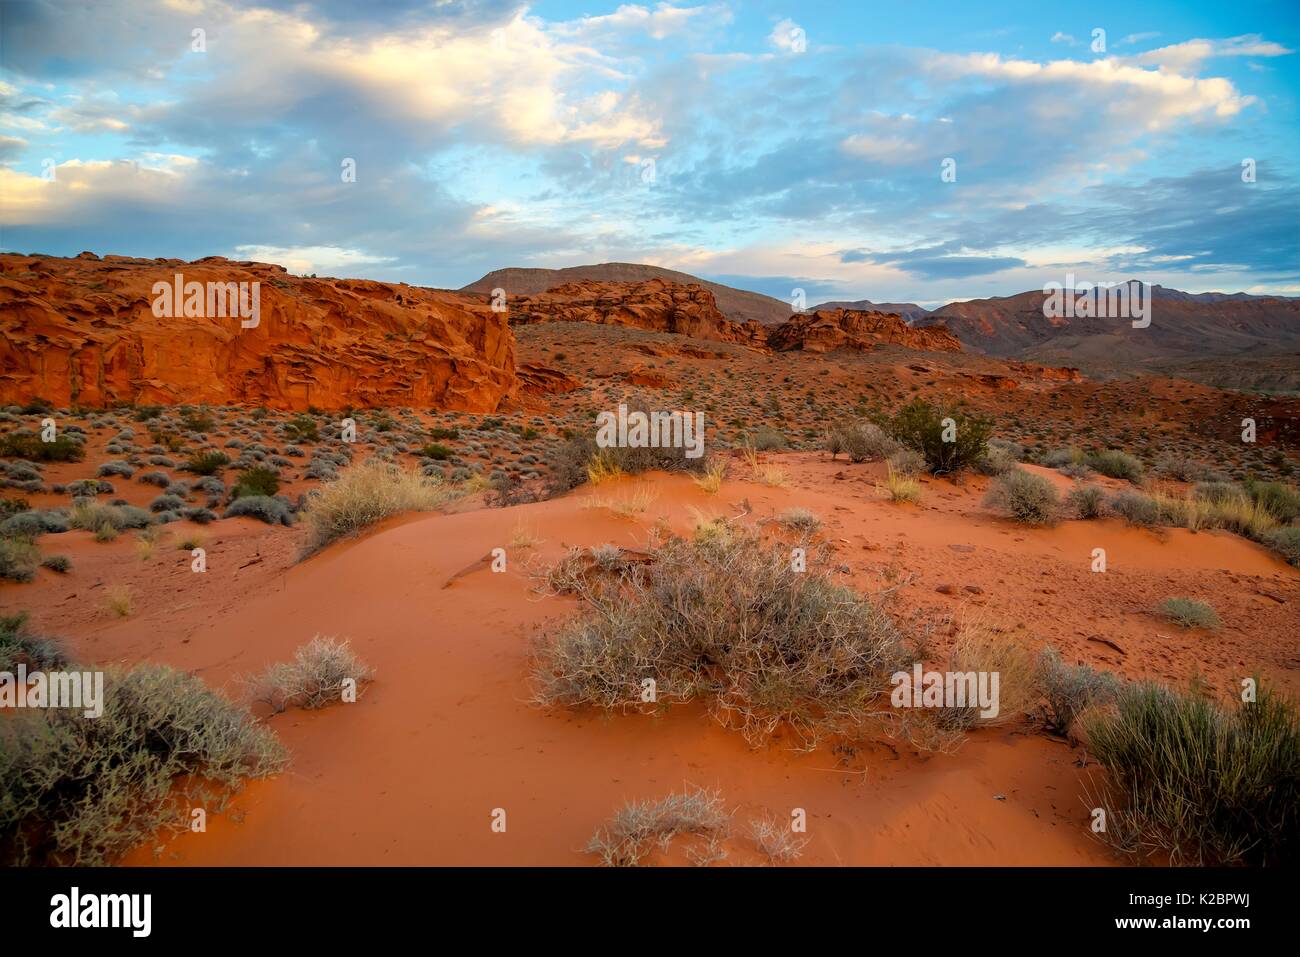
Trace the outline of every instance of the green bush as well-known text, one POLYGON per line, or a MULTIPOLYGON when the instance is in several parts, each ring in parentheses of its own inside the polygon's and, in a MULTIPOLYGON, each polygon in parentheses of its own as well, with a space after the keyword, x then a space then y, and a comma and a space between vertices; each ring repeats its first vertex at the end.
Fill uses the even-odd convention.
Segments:
POLYGON ((280 489, 280 477, 278 471, 268 466, 259 465, 246 468, 241 471, 232 492, 232 497, 236 499, 252 496, 274 496, 280 489))
POLYGON ((1210 605, 1196 600, 1185 598, 1170 598, 1161 603, 1157 611, 1172 622, 1184 628, 1201 627, 1216 631, 1221 625, 1218 615, 1210 605))
POLYGON ((1256 703, 1245 703, 1228 713, 1196 691, 1181 694, 1143 682, 1123 689, 1114 708, 1090 712, 1082 722, 1094 756, 1108 769, 1111 786, 1118 791, 1119 807, 1108 809, 1108 835, 1133 851, 1142 848, 1168 852, 1174 864, 1295 864, 1300 843, 1300 718, 1293 704, 1260 687, 1256 703))
POLYGON ((299 415, 284 425, 284 434, 290 441, 299 442, 317 442, 320 438, 319 427, 314 419, 303 415, 299 415))
POLYGON ((207 450, 192 455, 182 467, 186 471, 205 476, 215 475, 230 463, 230 457, 224 452, 217 450, 207 450))
MULTIPOLYGON (((26 612, 8 616, 0 616, 0 672, 14 673, 20 664, 31 670, 45 670, 63 667, 67 659, 59 644, 53 640, 33 634, 28 627, 26 612)), ((0 798, 0 807, 4 803, 0 798)))
POLYGON ((444 445, 437 443, 431 443, 424 446, 418 454, 422 456, 435 460, 442 461, 449 459, 454 455, 454 450, 444 445))
POLYGON ((1112 478, 1127 480, 1136 483, 1140 481, 1144 472, 1144 468, 1140 460, 1130 454, 1117 450, 1107 450, 1087 456, 1086 464, 1097 472, 1112 478))
POLYGON ((44 442, 39 435, 24 433, 14 433, 0 437, 0 457, 10 457, 36 461, 80 461, 85 457, 84 445, 67 435, 58 435, 52 442, 44 442))
POLYGON ((1263 507, 1283 525, 1300 518, 1300 491, 1279 482, 1264 482, 1249 480, 1245 483, 1246 491, 1252 499, 1263 507))
POLYGON ((273 496, 250 495, 235 499, 226 509, 223 518, 252 517, 271 525, 293 526, 294 518, 290 502, 282 496, 273 496))
POLYGON ((114 668, 106 671, 102 715, 91 720, 75 709, 30 709, 0 723, 0 780, 6 785, 0 795, 0 864, 107 865, 166 826, 183 827, 181 816, 191 805, 219 808, 245 777, 263 777, 281 771, 288 759, 281 743, 246 710, 206 687, 199 678, 163 666, 141 665, 127 672, 114 668))
POLYGON ((1059 518, 1060 502, 1054 485, 1045 477, 1017 468, 1013 469, 993 479, 983 504, 1007 511, 1019 522, 1032 525, 1045 525, 1054 523, 1059 518))
POLYGON ((60 574, 65 574, 71 569, 72 565, 71 561, 67 556, 61 555, 52 555, 45 558, 41 561, 41 566, 60 574))
POLYGON ((986 453, 988 440, 992 431, 992 424, 986 419, 969 415, 963 412, 942 410, 921 399, 915 399, 894 415, 887 425, 887 431, 900 442, 922 453, 929 471, 936 474, 956 472, 972 466, 986 453), (954 429, 945 429, 944 419, 951 419, 954 429), (954 441, 944 441, 945 434, 950 434, 954 441))

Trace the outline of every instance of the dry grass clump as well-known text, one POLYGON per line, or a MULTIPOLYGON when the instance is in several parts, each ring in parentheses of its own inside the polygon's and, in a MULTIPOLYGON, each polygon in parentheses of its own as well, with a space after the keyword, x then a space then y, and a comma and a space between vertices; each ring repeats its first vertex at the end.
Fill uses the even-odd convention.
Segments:
POLYGON ((809 509, 800 507, 787 509, 776 517, 777 523, 794 531, 810 534, 815 532, 821 527, 822 521, 816 513, 809 509))
POLYGON ((47 670, 61 668, 68 661, 60 645, 52 639, 34 634, 28 626, 26 612, 20 612, 10 616, 0 616, 0 672, 15 673, 19 665, 24 665, 30 670, 47 670))
POLYGON ((771 863, 786 863, 797 859, 809 841, 805 838, 796 837, 788 822, 783 822, 773 815, 768 814, 763 817, 751 820, 749 826, 750 836, 756 846, 771 863))
POLYGON ((920 482, 912 476, 896 471, 891 464, 888 468, 885 487, 894 502, 915 503, 921 499, 922 489, 920 482))
POLYGON ((709 494, 716 494, 720 489, 727 470, 726 460, 716 459, 710 461, 701 475, 692 475, 692 481, 700 488, 709 494))
POLYGON ((1226 711, 1194 688, 1184 694, 1142 682, 1124 688, 1111 708, 1089 710, 1082 720, 1093 754, 1109 771, 1109 785, 1119 798, 1104 793, 1101 799, 1108 812, 1105 839, 1122 850, 1138 855, 1166 853, 1171 863, 1200 866, 1222 864, 1295 864, 1300 843, 1300 713, 1293 704, 1261 688, 1257 700, 1226 711))
POLYGON ((333 481, 325 483, 309 500, 305 512, 308 534, 304 557, 337 540, 357 533, 375 523, 404 512, 433 510, 443 507, 466 493, 464 489, 382 461, 371 460, 346 469, 333 481))
POLYGON ((1123 684, 1111 673, 1096 670, 1085 665, 1068 665, 1054 648, 1046 647, 1040 654, 1038 662, 1038 683, 1047 702, 1045 717, 1049 728, 1061 736, 1068 736, 1076 719, 1089 707, 1104 705, 1114 701, 1123 684))
POLYGON ((1188 598, 1177 597, 1167 599, 1157 607, 1157 612, 1181 627, 1186 628, 1200 627, 1215 630, 1221 627, 1220 619, 1214 609, 1209 604, 1188 598))
POLYGON ((292 662, 272 664, 266 671, 248 681, 253 700, 267 704, 278 714, 290 707, 314 709, 342 700, 346 688, 360 694, 362 685, 372 680, 373 670, 358 660, 352 652, 347 642, 317 635, 313 640, 297 649, 292 662))
POLYGON ((612 498, 588 498, 583 504, 585 508, 605 508, 624 518, 632 519, 644 513, 658 497, 653 487, 646 485, 638 488, 634 491, 612 498))
POLYGON ((114 585, 107 588, 105 601, 108 609, 118 617, 127 617, 132 613, 133 609, 132 593, 130 587, 125 585, 114 585))
POLYGON ((725 810, 720 792, 701 789, 688 789, 657 801, 630 801, 593 835, 585 849, 588 853, 598 854, 604 866, 637 866, 656 847, 665 852, 674 838, 683 834, 706 836, 714 842, 728 833, 732 816, 725 810))
POLYGON ((794 571, 787 547, 765 544, 747 530, 729 529, 691 542, 674 538, 655 550, 650 561, 621 567, 617 576, 566 575, 564 584, 585 601, 585 612, 539 638, 533 669, 535 700, 544 705, 590 706, 614 710, 643 708, 643 680, 653 678, 657 692, 653 707, 676 701, 704 700, 715 718, 757 746, 784 724, 810 748, 825 734, 861 730, 871 705, 888 690, 888 678, 904 661, 901 632, 881 606, 832 581, 810 553, 807 572, 794 571))
POLYGON ((760 467, 758 474, 759 480, 764 484, 771 487, 782 487, 786 485, 788 480, 787 473, 778 466, 770 465, 760 467))
POLYGON ((127 672, 112 668, 105 673, 103 714, 91 720, 75 709, 26 709, 0 723, 0 864, 104 865, 167 826, 181 827, 178 810, 191 805, 219 810, 244 778, 272 775, 287 765, 288 756, 278 739, 248 712, 207 687, 196 677, 161 666, 141 665, 127 672))

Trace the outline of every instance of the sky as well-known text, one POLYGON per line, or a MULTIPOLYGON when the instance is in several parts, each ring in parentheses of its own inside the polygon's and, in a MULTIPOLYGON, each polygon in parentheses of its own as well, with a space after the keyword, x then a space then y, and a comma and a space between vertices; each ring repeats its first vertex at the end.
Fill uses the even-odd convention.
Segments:
POLYGON ((790 300, 866 299, 927 304, 1016 293, 1052 282, 1146 280, 1185 290, 1300 294, 1300 3, 1284 2, 809 2, 648 3, 351 0, 239 3, 222 0, 0 0, 0 250, 67 255, 91 252, 190 259, 211 255, 276 262, 292 271, 456 288, 505 266, 560 267, 607 261, 652 263, 790 300))

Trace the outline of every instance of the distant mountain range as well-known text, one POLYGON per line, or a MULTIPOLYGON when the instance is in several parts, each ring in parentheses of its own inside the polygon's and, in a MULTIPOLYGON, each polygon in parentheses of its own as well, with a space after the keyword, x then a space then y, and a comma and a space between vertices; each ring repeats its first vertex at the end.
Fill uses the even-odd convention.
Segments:
MULTIPOLYGON (((824 302, 810 309, 841 308, 894 313, 918 328, 943 322, 968 350, 995 356, 1074 366, 1147 366, 1157 362, 1191 360, 1220 356, 1277 356, 1300 351, 1300 299, 1240 293, 1188 293, 1156 284, 1150 287, 1151 323, 1145 328, 1134 328, 1130 318, 1045 317, 1045 294, 1039 289, 1010 296, 952 302, 931 311, 915 303, 878 303, 868 300, 824 302)), ((610 263, 557 269, 510 268, 493 271, 461 291, 485 293, 500 286, 510 295, 533 295, 574 280, 636 281, 654 278, 700 285, 712 291, 722 313, 732 320, 777 325, 789 318, 792 311, 787 302, 664 268, 642 264, 610 263)))

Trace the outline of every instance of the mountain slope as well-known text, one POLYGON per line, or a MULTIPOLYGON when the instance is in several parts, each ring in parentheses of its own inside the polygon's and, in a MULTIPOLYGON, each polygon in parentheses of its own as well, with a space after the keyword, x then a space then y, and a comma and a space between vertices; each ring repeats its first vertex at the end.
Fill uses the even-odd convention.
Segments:
POLYGON ((1011 296, 949 303, 917 321, 918 327, 942 321, 969 348, 995 356, 1014 357, 1084 366, 1091 363, 1140 364, 1154 360, 1284 352, 1300 346, 1300 299, 1213 294, 1192 295, 1158 286, 1150 287, 1150 326, 1135 329, 1130 318, 1061 317, 1049 318, 1044 315, 1045 294, 1040 289, 1011 296))
POLYGON ((777 325, 790 317, 792 310, 788 303, 760 294, 712 282, 681 272, 651 265, 622 263, 606 263, 555 269, 509 267, 492 271, 473 283, 462 287, 461 292, 488 294, 494 288, 503 288, 508 296, 536 295, 556 286, 579 281, 622 282, 639 282, 652 279, 660 279, 675 283, 699 285, 713 293, 718 308, 728 319, 738 322, 754 321, 767 325, 777 325))

